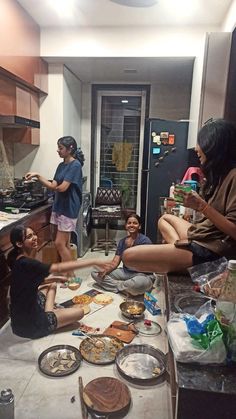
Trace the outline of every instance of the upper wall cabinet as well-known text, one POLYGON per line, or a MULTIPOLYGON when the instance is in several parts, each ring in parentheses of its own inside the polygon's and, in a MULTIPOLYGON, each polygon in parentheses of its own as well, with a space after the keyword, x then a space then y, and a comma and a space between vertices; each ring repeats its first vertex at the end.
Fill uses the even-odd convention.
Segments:
POLYGON ((47 64, 44 60, 40 58, 40 28, 36 23, 20 5, 16 0, 1 0, 0 26, 2 36, 0 36, 0 71, 9 73, 5 75, 12 75, 19 81, 37 89, 45 93, 48 91, 47 84, 47 64))
POLYGON ((205 50, 202 57, 196 57, 194 67, 192 90, 191 100, 190 117, 188 140, 188 147, 194 147, 196 144, 198 131, 208 119, 224 118, 225 114, 225 107, 228 75, 230 58, 231 38, 232 34, 227 32, 222 32, 218 33, 210 33, 206 35, 205 50))

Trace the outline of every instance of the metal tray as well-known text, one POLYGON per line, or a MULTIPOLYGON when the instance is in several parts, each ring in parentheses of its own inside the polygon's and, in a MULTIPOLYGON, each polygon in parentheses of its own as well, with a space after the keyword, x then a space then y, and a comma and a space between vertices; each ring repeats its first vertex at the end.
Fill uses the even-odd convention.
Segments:
POLYGON ((208 301, 211 301, 212 299, 199 293, 188 293, 184 294, 175 296, 174 305, 177 311, 193 315, 197 312, 200 307, 208 301))
POLYGON ((38 363, 40 371, 47 375, 54 377, 59 377, 68 375, 76 371, 79 367, 81 363, 82 359, 80 352, 77 348, 69 345, 56 345, 47 349, 41 353, 38 359, 38 363))
POLYGON ((127 345, 117 353, 116 360, 116 364, 119 372, 121 372, 125 377, 141 381, 144 381, 156 379, 163 375, 166 369, 166 364, 165 357, 164 353, 157 349, 149 345, 144 345, 127 345))
MULTIPOLYGON (((83 358, 90 363, 102 365, 103 364, 107 364, 111 363, 115 361, 116 354, 120 349, 124 347, 124 344, 118 338, 104 335, 100 334, 100 335, 96 334, 94 337, 104 342, 104 346, 100 348, 96 347, 90 339, 86 338, 81 342, 80 347, 80 351, 83 358)), ((91 337, 94 335, 90 335, 91 337)))

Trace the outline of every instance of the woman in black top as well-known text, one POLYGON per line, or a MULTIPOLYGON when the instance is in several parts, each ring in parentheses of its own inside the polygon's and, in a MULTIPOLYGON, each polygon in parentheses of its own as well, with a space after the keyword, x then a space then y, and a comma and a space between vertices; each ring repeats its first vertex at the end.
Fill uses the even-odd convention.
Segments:
POLYGON ((39 338, 47 335, 59 328, 75 322, 81 319, 84 315, 84 309, 76 305, 70 308, 55 308, 56 282, 66 282, 69 278, 61 276, 48 276, 51 274, 58 274, 71 270, 91 266, 96 266, 103 271, 105 264, 94 260, 80 261, 72 261, 49 264, 45 264, 32 258, 35 253, 37 248, 37 236, 31 228, 19 225, 11 229, 10 238, 13 247, 8 256, 8 263, 12 270, 12 276, 10 290, 10 298, 11 302, 10 307, 12 331, 17 335, 28 338, 39 338), (43 285, 45 286, 40 292, 39 287, 43 285))

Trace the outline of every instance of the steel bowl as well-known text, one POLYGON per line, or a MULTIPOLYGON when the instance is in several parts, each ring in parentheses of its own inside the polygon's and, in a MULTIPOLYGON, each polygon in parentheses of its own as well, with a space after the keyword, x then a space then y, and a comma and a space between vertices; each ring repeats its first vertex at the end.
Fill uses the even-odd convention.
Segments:
POLYGON ((142 302, 137 301, 133 300, 127 300, 123 302, 119 306, 121 311, 124 316, 130 319, 139 319, 143 317, 145 309, 146 309, 144 303, 142 302), (132 312, 137 311, 136 315, 132 312))

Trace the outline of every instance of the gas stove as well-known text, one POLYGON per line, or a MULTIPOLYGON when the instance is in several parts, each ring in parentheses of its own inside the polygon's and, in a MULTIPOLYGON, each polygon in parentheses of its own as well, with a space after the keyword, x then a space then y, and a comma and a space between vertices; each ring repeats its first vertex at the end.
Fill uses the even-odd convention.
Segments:
POLYGON ((41 206, 46 203, 48 198, 38 198, 40 197, 33 198, 29 201, 27 201, 23 199, 17 198, 18 199, 8 197, 7 199, 1 199, 0 204, 0 210, 3 210, 7 208, 7 207, 20 208, 21 208, 22 212, 25 211, 23 212, 27 211, 27 209, 31 210, 32 209, 41 206))
POLYGON ((48 196, 47 189, 38 182, 28 183, 23 182, 22 180, 18 180, 15 185, 15 190, 12 190, 10 194, 6 195, 0 195, 0 209, 3 210, 8 208, 6 207, 20 208, 22 212, 25 212, 34 208, 41 206, 47 202, 48 196))

